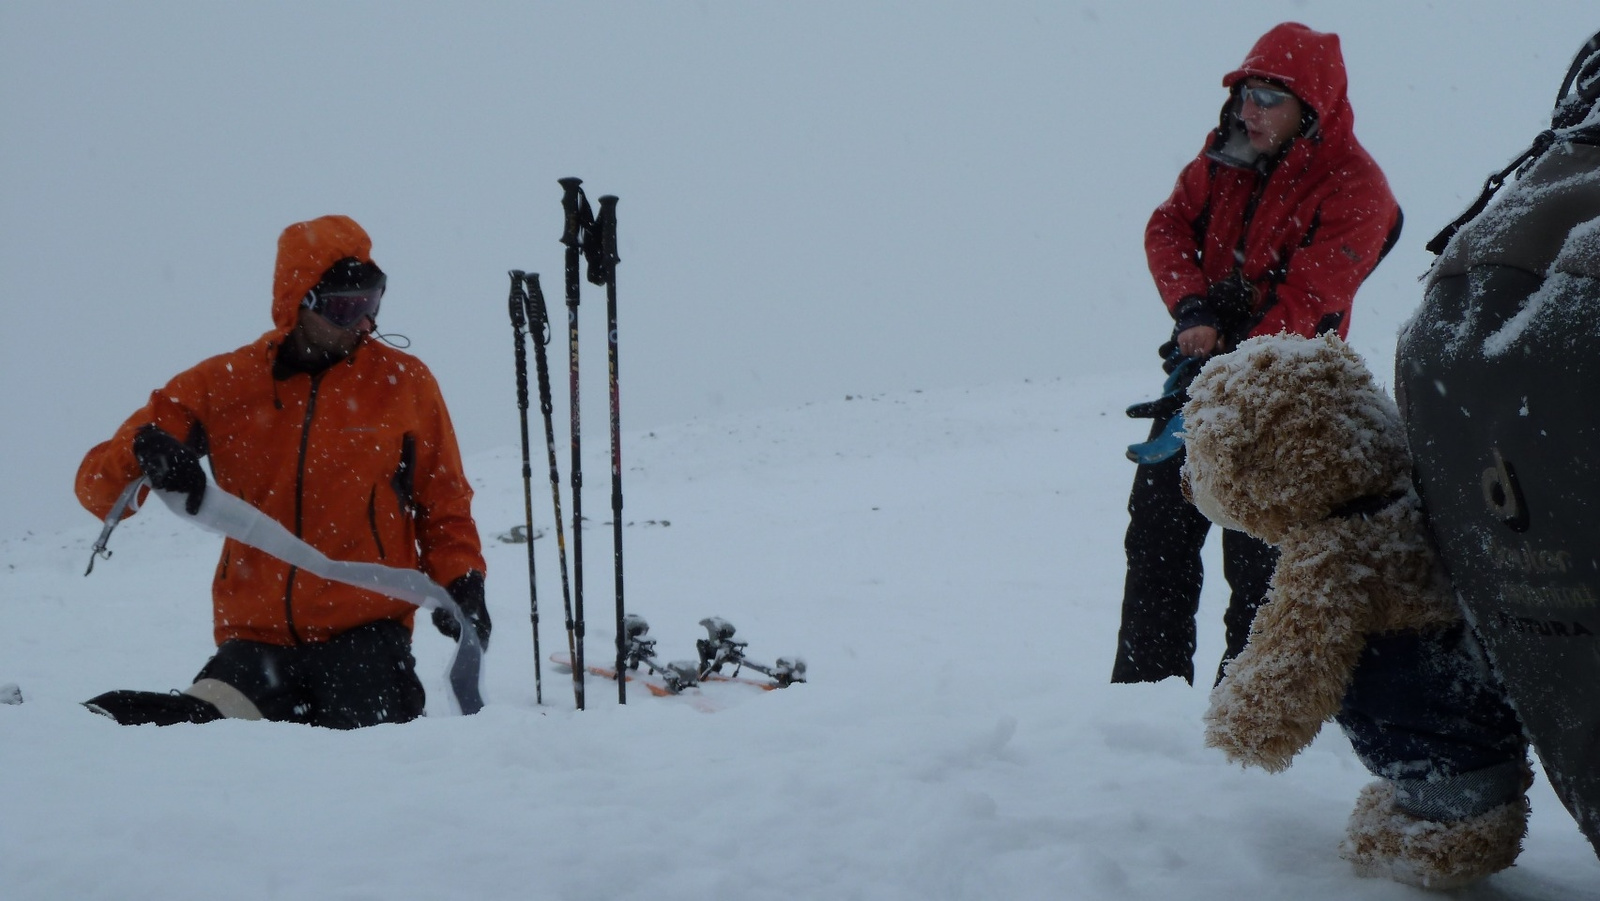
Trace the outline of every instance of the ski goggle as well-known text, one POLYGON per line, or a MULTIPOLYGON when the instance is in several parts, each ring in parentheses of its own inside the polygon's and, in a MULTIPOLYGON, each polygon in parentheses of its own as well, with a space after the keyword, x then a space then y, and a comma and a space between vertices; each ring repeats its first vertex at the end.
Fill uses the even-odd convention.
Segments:
POLYGON ((1294 96, 1291 92, 1277 88, 1262 86, 1241 87, 1239 94, 1241 101, 1247 100, 1260 109, 1272 109, 1286 102, 1294 96))
POLYGON ((342 329, 348 329, 356 325, 364 318, 370 318, 375 324, 385 287, 380 285, 370 288, 320 292, 314 291, 307 295, 303 307, 320 315, 334 325, 342 329))

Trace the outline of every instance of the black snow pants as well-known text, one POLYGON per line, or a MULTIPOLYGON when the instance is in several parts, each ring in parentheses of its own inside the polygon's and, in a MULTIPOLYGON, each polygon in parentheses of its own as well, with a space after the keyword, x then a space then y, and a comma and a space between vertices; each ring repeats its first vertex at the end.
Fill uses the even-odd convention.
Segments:
POLYGON ((342 729, 411 721, 423 713, 426 693, 415 671, 410 629, 398 621, 382 620, 345 631, 325 642, 286 646, 239 640, 225 641, 194 680, 215 679, 233 686, 253 703, 264 718, 342 729))
MULTIPOLYGON (((1193 685, 1196 620, 1203 579, 1202 550, 1212 524, 1180 492, 1180 471, 1185 455, 1181 452, 1163 462, 1138 466, 1128 504, 1130 522, 1125 539, 1127 569, 1117 651, 1111 678, 1114 683, 1154 682, 1178 675, 1193 685)), ((1253 618, 1265 599, 1278 556, 1276 549, 1240 531, 1223 531, 1224 575, 1233 592, 1225 615, 1226 651, 1215 679, 1220 680, 1223 666, 1245 648, 1253 618)), ((1166 423, 1157 419, 1151 434, 1153 438, 1166 423)))

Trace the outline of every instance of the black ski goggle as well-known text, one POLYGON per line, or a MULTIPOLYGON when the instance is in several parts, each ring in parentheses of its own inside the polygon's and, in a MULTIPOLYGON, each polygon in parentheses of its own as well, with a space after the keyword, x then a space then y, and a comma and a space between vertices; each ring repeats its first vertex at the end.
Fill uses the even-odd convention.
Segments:
POLYGON ((356 325, 364 318, 370 318, 375 324, 385 289, 382 285, 371 288, 321 292, 313 291, 308 294, 303 304, 304 308, 316 313, 341 329, 347 329, 356 325))
POLYGON ((1271 109, 1281 105, 1289 100, 1294 96, 1291 92, 1277 88, 1262 86, 1241 87, 1239 93, 1242 102, 1247 100, 1258 108, 1263 109, 1271 109))

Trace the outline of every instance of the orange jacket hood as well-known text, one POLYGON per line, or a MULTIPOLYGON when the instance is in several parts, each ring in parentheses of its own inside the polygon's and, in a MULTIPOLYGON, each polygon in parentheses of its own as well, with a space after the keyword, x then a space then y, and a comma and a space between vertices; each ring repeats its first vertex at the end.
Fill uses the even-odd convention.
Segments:
POLYGON ((301 301, 332 264, 343 258, 351 257, 364 262, 371 262, 371 239, 362 227, 351 218, 340 215, 331 215, 290 225, 279 237, 274 283, 272 314, 274 323, 278 329, 286 331, 296 326, 301 301))

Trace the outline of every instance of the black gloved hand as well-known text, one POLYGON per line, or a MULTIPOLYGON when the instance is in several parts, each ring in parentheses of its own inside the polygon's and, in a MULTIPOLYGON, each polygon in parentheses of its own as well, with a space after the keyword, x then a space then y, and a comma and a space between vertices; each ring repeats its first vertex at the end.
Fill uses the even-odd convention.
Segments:
MULTIPOLYGON (((483 649, 487 650, 492 626, 490 615, 486 607, 484 573, 472 570, 452 582, 447 588, 447 592, 460 608, 474 628, 483 649)), ((440 632, 453 640, 459 640, 460 635, 457 620, 450 612, 441 608, 435 608, 432 614, 433 623, 440 632)))
POLYGON ((1254 311, 1255 303, 1255 289, 1240 273, 1234 272, 1225 278, 1209 285, 1204 304, 1217 319, 1219 330, 1228 335, 1238 337, 1254 311))
POLYGON ((141 468, 153 487, 160 490, 182 492, 187 496, 185 508, 191 516, 198 512, 205 492, 207 480, 196 453, 193 449, 153 424, 147 424, 139 429, 133 440, 133 452, 141 468))
POLYGON ((1175 322, 1171 340, 1162 346, 1161 353, 1164 359, 1164 365, 1169 373, 1177 360, 1181 360, 1184 355, 1178 350, 1177 335, 1197 326, 1206 326, 1220 331, 1220 322, 1204 296, 1191 295, 1181 299, 1174 312, 1175 322))

